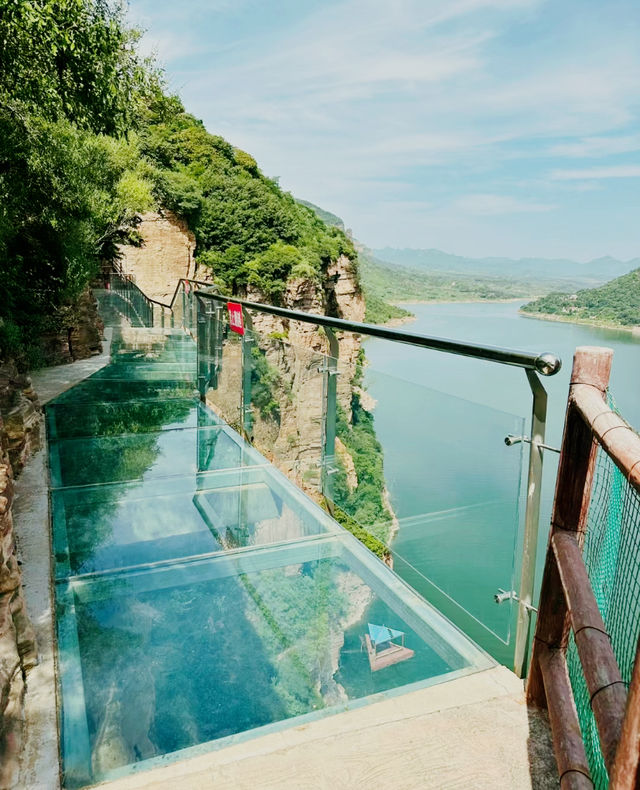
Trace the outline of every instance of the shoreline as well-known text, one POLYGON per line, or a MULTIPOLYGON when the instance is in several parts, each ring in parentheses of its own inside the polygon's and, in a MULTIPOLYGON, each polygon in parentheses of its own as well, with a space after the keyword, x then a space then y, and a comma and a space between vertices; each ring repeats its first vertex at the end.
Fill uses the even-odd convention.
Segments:
POLYGON ((595 328, 612 330, 625 332, 634 336, 640 338, 640 325, 630 326, 625 326, 607 322, 595 322, 597 321, 581 318, 572 318, 560 315, 545 313, 531 313, 520 310, 517 312, 522 317, 531 319, 588 326, 595 328))
MULTIPOLYGON (((406 308, 407 305, 431 305, 454 304, 493 304, 514 303, 530 301, 538 297, 526 297, 514 297, 499 299, 476 299, 454 300, 425 300, 397 301, 389 302, 395 306, 406 308)), ((392 318, 388 321, 380 325, 392 328, 411 323, 417 320, 417 316, 413 315, 392 318)))
POLYGON ((508 303, 526 301, 531 301, 540 297, 528 295, 530 296, 510 297, 506 298, 486 299, 475 298, 465 299, 443 299, 421 300, 404 300, 400 301, 394 300, 389 303, 399 307, 404 307, 405 305, 442 304, 476 304, 485 303, 489 304, 502 303, 508 303))

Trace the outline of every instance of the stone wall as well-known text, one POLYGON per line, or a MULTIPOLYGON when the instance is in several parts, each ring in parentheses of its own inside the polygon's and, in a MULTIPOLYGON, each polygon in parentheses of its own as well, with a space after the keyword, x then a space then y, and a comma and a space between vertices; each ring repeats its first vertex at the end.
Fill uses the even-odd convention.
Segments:
POLYGON ((162 302, 169 302, 180 278, 195 278, 196 266, 194 256, 196 243, 194 234, 189 229, 186 223, 170 211, 164 210, 160 212, 150 212, 142 215, 138 231, 142 238, 142 244, 139 248, 122 244, 119 248, 123 272, 131 275, 136 283, 147 296, 162 302))
POLYGON ((23 721, 23 703, 26 671, 37 663, 37 651, 34 632, 26 612, 21 585, 21 573, 17 558, 12 515, 14 477, 22 468, 29 453, 38 448, 40 439, 40 411, 29 379, 18 374, 14 364, 2 364, 0 368, 0 788, 11 788, 21 748, 23 721))
POLYGON ((101 352, 104 326, 97 309, 97 303, 90 289, 88 287, 74 304, 62 306, 52 318, 51 322, 55 329, 43 335, 40 340, 43 359, 46 365, 57 365, 88 358, 101 352))

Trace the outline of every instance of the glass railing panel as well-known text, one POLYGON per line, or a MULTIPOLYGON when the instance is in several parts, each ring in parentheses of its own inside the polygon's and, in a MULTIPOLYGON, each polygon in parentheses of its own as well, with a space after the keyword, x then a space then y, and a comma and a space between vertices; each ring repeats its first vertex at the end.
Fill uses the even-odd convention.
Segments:
POLYGON ((108 295, 101 297, 107 302, 108 308, 117 310, 132 326, 145 327, 150 327, 154 325, 154 316, 153 305, 147 297, 129 277, 112 271, 109 281, 108 295))
POLYGON ((202 331, 198 339, 198 369, 199 385, 207 406, 232 428, 242 435, 245 431, 245 416, 243 398, 243 360, 245 351, 242 337, 230 331, 227 324, 222 320, 216 320, 214 316, 208 316, 206 320, 207 332, 202 331))
POLYGON ((467 642, 466 651, 456 651, 456 635, 443 620, 436 633, 427 625, 434 612, 418 613, 420 602, 395 591, 351 553, 338 538, 281 547, 80 579, 57 584, 62 711, 62 747, 66 785, 72 787, 109 779, 162 762, 189 756, 184 750, 203 744, 222 744, 241 733, 256 734, 279 729, 288 719, 300 722, 336 711, 373 693, 388 695, 409 684, 430 685, 488 665, 484 657, 467 642), (367 651, 370 618, 375 616, 374 626, 393 628, 401 655, 381 673, 371 669, 378 657, 367 651))
POLYGON ((248 433, 252 443, 263 455, 303 489, 316 498, 321 487, 324 407, 325 356, 312 346, 290 342, 278 332, 245 331, 244 341, 245 347, 245 397, 249 409, 245 411, 248 433))
POLYGON ((338 387, 336 445, 333 467, 326 476, 325 494, 338 507, 337 520, 348 516, 373 539, 368 545, 382 554, 381 541, 392 560, 395 571, 469 634, 495 653, 510 642, 514 616, 513 599, 497 605, 493 596, 500 590, 517 590, 516 550, 521 524, 522 445, 507 448, 503 439, 509 434, 524 435, 524 419, 447 393, 439 392, 374 370, 338 364, 338 376, 350 397, 349 403, 338 387))

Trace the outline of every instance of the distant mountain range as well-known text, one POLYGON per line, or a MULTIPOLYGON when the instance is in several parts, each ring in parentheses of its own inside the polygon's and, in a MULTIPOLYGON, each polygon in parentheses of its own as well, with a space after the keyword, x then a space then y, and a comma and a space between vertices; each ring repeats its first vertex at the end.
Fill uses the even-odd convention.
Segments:
POLYGON ((390 264, 417 269, 425 272, 494 277, 522 280, 549 280, 560 285, 559 281, 566 281, 568 289, 600 284, 627 273, 640 266, 640 258, 623 261, 608 256, 595 259, 585 263, 564 259, 525 258, 515 259, 501 257, 469 258, 448 253, 435 249, 402 249, 387 247, 372 251, 375 257, 390 264))

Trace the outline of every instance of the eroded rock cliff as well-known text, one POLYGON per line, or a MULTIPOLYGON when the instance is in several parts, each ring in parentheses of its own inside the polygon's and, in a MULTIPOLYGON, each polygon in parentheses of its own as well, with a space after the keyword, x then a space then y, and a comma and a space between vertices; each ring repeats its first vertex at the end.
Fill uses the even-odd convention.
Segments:
POLYGON ((97 303, 90 289, 88 287, 74 303, 60 308, 51 318, 51 329, 40 337, 42 360, 45 365, 57 365, 88 358, 101 352, 104 327, 97 310, 97 303))
POLYGON ((28 455, 38 447, 40 436, 40 414, 36 398, 28 378, 18 373, 14 364, 2 364, 0 368, 0 788, 10 787, 17 763, 21 742, 23 722, 23 701, 26 671, 38 662, 35 635, 27 614, 21 586, 21 573, 17 558, 12 515, 14 488, 14 477, 22 468, 28 455))
POLYGON ((132 276, 139 287, 148 297, 167 303, 173 295, 178 280, 182 278, 194 278, 196 270, 194 255, 196 245, 195 236, 184 221, 168 210, 157 212, 149 212, 142 215, 138 230, 143 241, 139 247, 120 245, 121 265, 124 273, 132 276))

